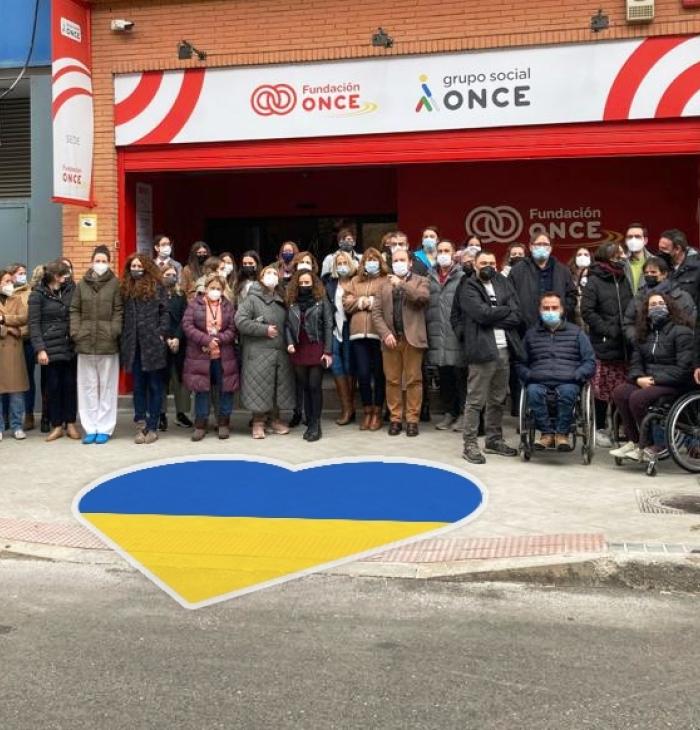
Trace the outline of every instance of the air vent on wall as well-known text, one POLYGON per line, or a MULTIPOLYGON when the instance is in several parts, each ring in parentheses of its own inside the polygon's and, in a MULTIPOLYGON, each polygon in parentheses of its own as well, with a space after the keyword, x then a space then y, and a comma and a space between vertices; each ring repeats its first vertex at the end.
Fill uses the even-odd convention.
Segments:
POLYGON ((650 22, 654 19, 655 9, 655 0, 626 0, 626 18, 628 23, 643 23, 650 22))

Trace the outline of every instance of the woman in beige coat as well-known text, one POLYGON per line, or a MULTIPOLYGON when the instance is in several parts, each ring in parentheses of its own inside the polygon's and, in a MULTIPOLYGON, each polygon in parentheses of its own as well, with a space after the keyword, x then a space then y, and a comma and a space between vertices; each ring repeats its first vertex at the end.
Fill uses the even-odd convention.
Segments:
MULTIPOLYGON (((23 423, 25 412, 24 393, 28 388, 28 380, 23 347, 23 338, 27 333, 28 310, 24 298, 14 295, 13 276, 8 270, 0 269, 0 394, 9 394, 9 425, 14 434, 15 439, 22 440, 26 438, 23 428, 23 423)), ((0 441, 5 429, 4 417, 0 408, 0 441)))

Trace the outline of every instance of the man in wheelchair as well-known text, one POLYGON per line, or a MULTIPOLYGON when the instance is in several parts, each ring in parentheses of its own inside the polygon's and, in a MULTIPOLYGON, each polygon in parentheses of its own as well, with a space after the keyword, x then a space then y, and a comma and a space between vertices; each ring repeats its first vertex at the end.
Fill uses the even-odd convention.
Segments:
POLYGON ((518 374, 526 390, 528 405, 534 417, 536 428, 541 431, 541 437, 535 444, 536 449, 555 448, 559 451, 571 451, 569 436, 574 416, 574 407, 583 384, 592 377, 595 371, 595 354, 587 336, 578 326, 564 320, 564 308, 559 295, 553 292, 547 292, 540 297, 539 312, 540 322, 528 330, 524 339, 524 358, 517 363, 518 374), (556 399, 556 406, 551 413, 548 400, 556 399))

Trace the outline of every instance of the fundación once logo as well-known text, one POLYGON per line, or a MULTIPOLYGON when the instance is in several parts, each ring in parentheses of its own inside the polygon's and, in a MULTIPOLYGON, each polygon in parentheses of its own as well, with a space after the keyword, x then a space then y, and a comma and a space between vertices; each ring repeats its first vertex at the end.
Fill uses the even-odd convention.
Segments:
POLYGON ((250 101, 253 111, 260 116, 285 115, 289 114, 295 107, 297 103, 297 94, 293 87, 288 84, 266 84, 256 87, 252 93, 250 101))
POLYGON ((484 506, 485 493, 472 477, 460 470, 424 460, 352 458, 293 465, 254 457, 217 455, 152 462, 111 474, 84 488, 73 500, 73 513, 78 520, 185 608, 198 608, 452 530, 477 515, 484 506))
POLYGON ((521 235, 524 225, 523 217, 518 210, 511 206, 506 205, 490 206, 482 205, 474 208, 467 214, 465 221, 465 229, 472 235, 476 235, 485 243, 511 243, 521 235))

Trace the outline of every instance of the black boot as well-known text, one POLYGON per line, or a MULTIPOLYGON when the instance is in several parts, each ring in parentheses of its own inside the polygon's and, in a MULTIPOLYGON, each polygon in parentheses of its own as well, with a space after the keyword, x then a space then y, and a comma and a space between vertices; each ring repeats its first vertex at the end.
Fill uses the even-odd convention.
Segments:
POLYGON ((292 416, 288 424, 289 428, 294 428, 300 424, 302 419, 301 412, 299 409, 294 409, 292 416))
POLYGON ((420 422, 430 422, 431 418, 430 413, 429 402, 425 398, 421 406, 420 415, 420 422))
POLYGON ((168 422, 166 413, 161 413, 159 419, 158 430, 163 432, 167 431, 168 427, 168 422))
POLYGON ((321 421, 317 420, 310 423, 306 433, 308 433, 308 438, 305 433, 306 440, 310 442, 321 440, 320 439, 322 435, 320 422, 321 421))

